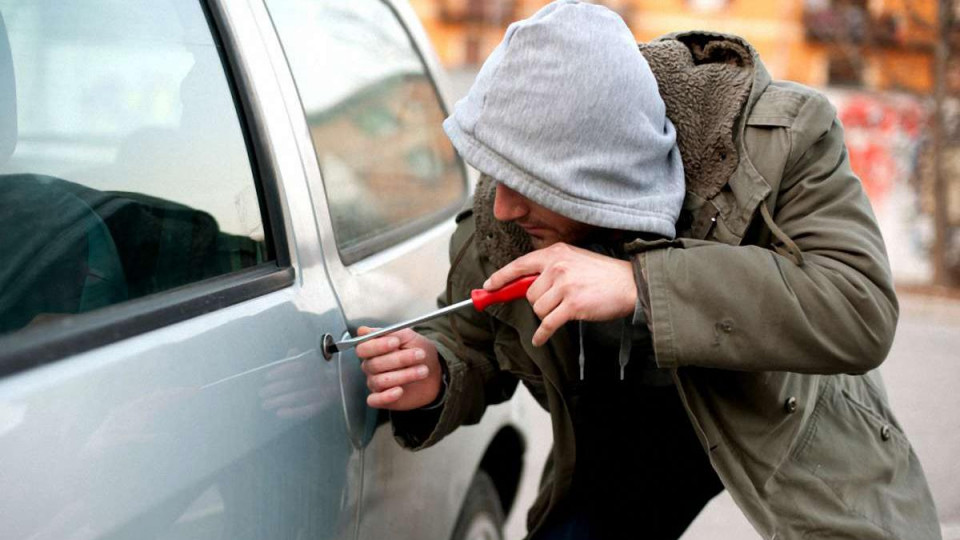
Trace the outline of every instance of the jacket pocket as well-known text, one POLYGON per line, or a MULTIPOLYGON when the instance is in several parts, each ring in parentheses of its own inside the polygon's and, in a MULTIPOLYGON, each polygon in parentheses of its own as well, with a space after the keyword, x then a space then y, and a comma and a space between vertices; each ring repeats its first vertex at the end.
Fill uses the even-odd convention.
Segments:
POLYGON ((833 538, 865 540, 872 539, 929 538, 925 535, 916 536, 927 490, 924 477, 904 435, 893 423, 886 420, 890 415, 875 408, 879 403, 868 404, 852 397, 862 392, 848 392, 847 385, 860 391, 865 383, 859 377, 827 377, 807 424, 789 455, 767 486, 772 509, 781 518, 782 538, 813 538, 827 530, 833 538))
MULTIPOLYGON (((885 420, 884 416, 852 397, 848 391, 832 380, 827 382, 820 396, 806 430, 792 454, 794 460, 829 486, 852 508, 861 507, 877 487, 893 479, 898 467, 906 462, 909 452, 909 445, 903 433, 885 420)), ((864 508, 864 513, 868 514, 869 508, 864 508)))

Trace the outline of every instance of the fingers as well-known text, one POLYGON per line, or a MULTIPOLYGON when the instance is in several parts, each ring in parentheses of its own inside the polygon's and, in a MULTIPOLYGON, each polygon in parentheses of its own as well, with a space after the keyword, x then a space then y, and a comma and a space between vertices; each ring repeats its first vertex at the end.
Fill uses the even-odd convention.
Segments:
MULTIPOLYGON (((410 329, 402 329, 384 336, 357 345, 356 352, 359 357, 366 359, 387 354, 415 341, 420 336, 416 332, 410 329)), ((375 330, 366 326, 358 328, 358 335, 365 335, 375 330)))
POLYGON ((542 321, 545 318, 560 305, 564 298, 563 292, 557 287, 552 287, 539 296, 531 301, 532 306, 535 313, 542 321))
POLYGON ((402 387, 394 387, 382 392, 370 394, 367 398, 367 405, 373 408, 386 408, 400 400, 404 392, 402 387))
POLYGON ((507 284, 521 277, 528 275, 541 273, 546 264, 547 256, 542 249, 519 257, 496 272, 491 275, 483 284, 483 288, 487 290, 493 290, 501 288, 507 284))
POLYGON ((562 326, 572 319, 572 314, 565 304, 562 304, 551 311, 547 316, 543 318, 540 325, 532 338, 533 345, 538 347, 542 345, 562 326))
POLYGON ((494 273, 483 285, 488 289, 499 288, 520 276, 535 273, 540 275, 527 290, 526 298, 542 322, 532 339, 533 345, 540 346, 562 326, 572 320, 607 321, 631 315, 636 305, 637 290, 631 262, 619 259, 562 243, 556 243, 521 257, 494 273))
POLYGON ((557 243, 545 248, 531 252, 516 259, 491 275, 483 284, 483 288, 489 290, 499 289, 512 281, 524 276, 534 274, 563 273, 566 269, 566 262, 575 257, 585 255, 592 258, 594 255, 581 249, 562 243, 557 243))
POLYGON ((367 386, 373 392, 381 392, 392 387, 401 386, 423 380, 429 376, 429 368, 425 365, 419 365, 403 369, 396 370, 381 374, 367 377, 367 386))
POLYGON ((526 298, 531 305, 535 304, 539 297, 543 295, 551 286, 552 279, 548 276, 540 274, 527 289, 526 298))
POLYGON ((421 363, 426 357, 425 350, 418 348, 395 351, 384 355, 378 356, 365 360, 361 366, 362 371, 368 375, 374 375, 408 367, 421 363))
POLYGON ((548 248, 530 253, 516 259, 496 272, 482 285, 487 290, 497 289, 522 276, 533 274, 541 274, 529 288, 526 296, 537 316, 541 318, 541 323, 532 340, 534 346, 541 346, 564 324, 570 319, 570 314, 562 305, 565 294, 557 279, 566 274, 567 265, 558 259, 564 257, 572 248, 565 244, 556 244, 548 248))
MULTIPOLYGON (((364 359, 384 355, 399 349, 401 343, 400 338, 393 334, 388 335, 370 340, 357 345, 356 350, 357 356, 364 359)), ((366 332, 362 332, 367 327, 362 327, 358 330, 358 334, 363 335, 369 333, 370 329, 366 332)))
MULTIPOLYGON (((406 410, 416 407, 435 399, 440 380, 440 369, 435 348, 427 339, 411 329, 402 329, 387 335, 359 344, 356 349, 357 354, 363 361, 360 367, 367 377, 367 385, 371 392, 367 399, 367 403, 370 407, 387 409, 406 410)), ((365 335, 374 330, 366 327, 358 328, 358 335, 365 335)))

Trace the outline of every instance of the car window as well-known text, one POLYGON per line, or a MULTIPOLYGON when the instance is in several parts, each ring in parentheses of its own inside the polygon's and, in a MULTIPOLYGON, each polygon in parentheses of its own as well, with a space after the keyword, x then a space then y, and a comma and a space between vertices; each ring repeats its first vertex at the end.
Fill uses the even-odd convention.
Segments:
POLYGON ((0 0, 0 254, 0 336, 54 318, 85 312, 254 266, 271 258, 265 239, 256 184, 234 98, 203 10, 195 0, 42 0, 36 1, 0 0))
POLYGON ((299 92, 322 176, 338 249, 346 265, 407 237, 438 221, 460 205, 467 189, 462 165, 441 127, 445 115, 423 61, 391 8, 376 0, 266 0, 299 92))

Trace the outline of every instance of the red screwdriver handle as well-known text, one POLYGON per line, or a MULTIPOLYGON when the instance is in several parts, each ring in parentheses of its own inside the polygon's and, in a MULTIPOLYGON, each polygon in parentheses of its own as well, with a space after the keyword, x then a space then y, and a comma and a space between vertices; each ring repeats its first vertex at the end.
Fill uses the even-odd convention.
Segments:
POLYGON ((523 277, 513 281, 501 288, 493 291, 488 291, 484 289, 474 289, 471 293, 471 299, 476 310, 481 312, 491 305, 511 301, 525 297, 529 288, 539 275, 537 274, 523 277))

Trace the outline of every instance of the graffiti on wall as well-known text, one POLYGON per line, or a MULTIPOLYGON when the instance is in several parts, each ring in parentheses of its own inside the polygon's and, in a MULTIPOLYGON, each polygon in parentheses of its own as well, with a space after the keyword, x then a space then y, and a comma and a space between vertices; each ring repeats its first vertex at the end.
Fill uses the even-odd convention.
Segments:
POLYGON ((846 143, 852 168, 860 178, 878 219, 886 244, 895 279, 901 282, 925 282, 930 280, 929 252, 932 236, 929 217, 924 206, 919 171, 925 143, 928 111, 926 102, 921 98, 904 94, 827 90, 826 95, 837 108, 839 118, 844 127, 846 143))
POLYGON ((926 110, 921 100, 913 96, 862 92, 829 92, 829 98, 838 108, 838 116, 844 127, 846 141, 852 168, 861 179, 868 195, 875 206, 884 204, 895 182, 909 182, 914 175, 926 117, 926 110))

